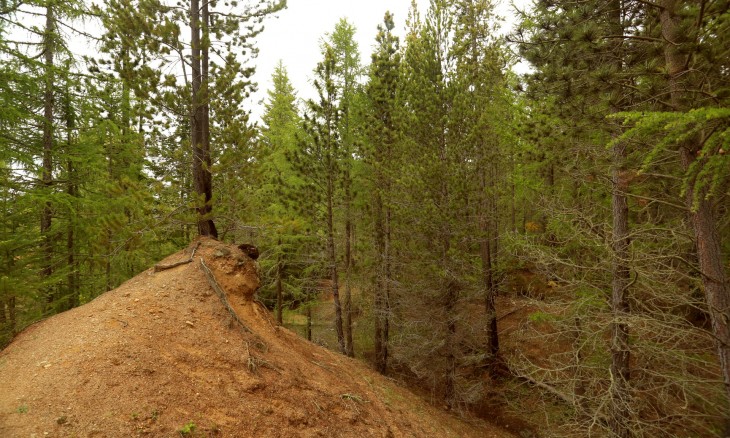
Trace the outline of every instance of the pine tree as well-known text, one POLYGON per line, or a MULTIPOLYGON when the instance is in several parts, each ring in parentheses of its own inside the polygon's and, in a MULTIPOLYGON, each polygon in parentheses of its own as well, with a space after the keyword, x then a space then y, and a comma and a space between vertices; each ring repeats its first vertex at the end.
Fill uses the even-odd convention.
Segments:
POLYGON ((140 13, 130 12, 124 3, 111 3, 108 8, 115 14, 105 22, 110 35, 115 33, 118 23, 128 23, 127 32, 130 36, 121 47, 124 72, 141 71, 145 81, 132 87, 140 98, 159 109, 156 120, 166 116, 165 125, 182 122, 181 115, 186 114, 189 133, 182 138, 189 142, 191 151, 193 200, 199 234, 216 237, 218 233, 212 218, 213 178, 212 174, 214 159, 222 156, 228 148, 238 152, 250 146, 254 134, 248 125, 248 116, 242 108, 242 101, 256 88, 250 79, 255 69, 244 64, 256 54, 252 39, 263 30, 261 23, 268 15, 278 12, 286 6, 285 0, 260 2, 254 5, 225 4, 201 2, 194 0, 180 8, 170 8, 154 0, 141 0, 138 5, 130 5, 140 13), (159 70, 150 67, 154 63, 170 66, 180 65, 183 73, 182 82, 173 74, 160 75, 159 70), (181 96, 187 96, 183 102, 187 107, 180 112, 181 96), (131 66, 125 63, 132 60, 131 66))
POLYGON ((344 213, 344 296, 344 315, 345 351, 348 356, 354 357, 354 349, 352 335, 352 296, 353 244, 353 183, 354 127, 352 115, 359 75, 361 75, 360 56, 355 38, 356 28, 345 19, 341 19, 336 25, 334 30, 324 44, 332 48, 335 59, 335 82, 338 89, 340 116, 338 132, 342 142, 341 169, 342 202, 344 213))
MULTIPOLYGON (((662 365, 650 365, 652 370, 681 368, 685 353, 666 338, 656 335, 672 325, 674 332, 692 336, 693 330, 688 324, 666 309, 644 304, 652 301, 663 302, 676 300, 654 286, 661 283, 688 302, 690 297, 670 279, 687 274, 680 269, 666 269, 667 261, 678 256, 676 246, 687 245, 672 231, 668 235, 655 231, 658 224, 675 230, 682 216, 680 211, 663 208, 660 219, 650 223, 640 220, 630 208, 632 198, 640 209, 647 201, 676 206, 671 194, 672 184, 665 179, 678 171, 669 164, 673 159, 670 154, 649 153, 631 147, 643 144, 621 136, 614 118, 604 118, 623 110, 641 108, 645 111, 665 105, 667 92, 658 70, 664 62, 660 49, 675 45, 662 45, 660 18, 654 5, 637 2, 597 2, 578 4, 539 2, 534 13, 525 21, 521 31, 531 36, 522 46, 523 54, 539 68, 527 92, 536 96, 552 95, 558 106, 550 109, 566 122, 564 130, 570 133, 575 154, 591 156, 598 166, 592 167, 581 162, 572 165, 575 173, 593 178, 605 173, 610 159, 611 186, 608 190, 602 187, 593 193, 610 193, 612 208, 608 210, 605 196, 596 197, 593 206, 582 200, 580 209, 572 210, 590 223, 602 223, 611 214, 613 224, 611 238, 611 265, 601 268, 612 275, 609 283, 605 275, 593 280, 591 287, 610 287, 612 341, 609 347, 611 364, 605 379, 611 381, 610 408, 607 413, 607 427, 614 436, 628 436, 650 428, 636 413, 641 400, 634 398, 637 384, 657 398, 668 400, 674 397, 663 392, 663 384, 657 381, 649 389, 646 382, 631 381, 631 376, 641 374, 648 361, 654 360, 662 365), (651 342, 667 342, 666 358, 657 354, 651 342), (645 170, 651 168, 652 177, 635 178, 641 160, 645 170), (612 146, 611 155, 594 146, 602 143, 612 146), (605 213, 597 213, 596 205, 605 205, 605 213), (655 188, 663 186, 668 188, 658 193, 655 188), (629 327, 637 331, 629 338, 629 327)), ((587 398, 583 377, 576 386, 576 411, 602 409, 587 398)), ((578 337, 587 336, 585 323, 590 317, 579 315, 574 321, 581 321, 578 337)), ((701 382, 695 386, 687 385, 686 392, 696 394, 705 391, 701 382)), ((589 353, 584 349, 575 356, 580 359, 587 354, 604 355, 599 349, 589 353)), ((581 312, 589 311, 603 319, 598 308, 583 306, 581 312)), ((573 192, 579 193, 584 180, 577 179, 573 192)), ((594 229, 588 233, 599 239, 606 238, 594 229)), ((564 162, 570 161, 557 150, 553 153, 564 162)), ((671 401, 659 408, 671 412, 671 401)), ((562 225, 570 222, 562 218, 562 225)))
POLYGON ((367 102, 365 120, 367 125, 366 136, 368 145, 364 150, 367 172, 371 179, 369 189, 372 207, 376 278, 373 308, 375 319, 375 329, 374 333, 376 370, 386 375, 388 367, 390 319, 390 289, 393 282, 391 241, 393 180, 396 176, 395 155, 394 149, 398 140, 398 134, 396 99, 399 83, 400 58, 398 37, 393 34, 394 24, 391 12, 386 12, 383 24, 378 26, 377 44, 369 70, 369 79, 365 90, 367 102))
POLYGON ((304 305, 309 307, 308 296, 303 292, 302 277, 306 278, 306 264, 301 261, 306 258, 313 237, 306 231, 313 226, 291 203, 292 194, 299 190, 304 182, 296 173, 286 158, 296 152, 298 138, 301 138, 301 121, 296 104, 296 95, 283 63, 279 61, 272 76, 273 88, 268 91, 268 100, 265 104, 265 112, 262 118, 263 126, 261 135, 262 151, 260 157, 259 186, 255 196, 260 200, 256 206, 261 212, 259 219, 268 232, 267 257, 262 263, 264 271, 274 272, 275 306, 278 323, 283 324, 283 311, 285 298, 290 303, 303 297, 304 305))
POLYGON ((505 146, 510 138, 512 96, 507 91, 507 80, 504 73, 506 57, 497 41, 493 13, 493 4, 488 1, 459 1, 454 3, 455 24, 453 49, 456 67, 451 79, 456 89, 449 130, 455 132, 459 146, 464 151, 462 161, 475 163, 463 178, 467 180, 478 181, 477 185, 464 189, 471 193, 465 195, 474 199, 476 223, 473 234, 478 237, 487 324, 487 362, 494 373, 499 349, 495 301, 497 293, 497 257, 500 228, 500 213, 499 196, 505 191, 502 187, 506 182, 501 175, 500 167, 507 165, 503 158, 510 153, 505 146))
POLYGON ((309 212, 313 217, 313 221, 320 222, 324 236, 327 269, 330 279, 335 312, 335 326, 340 352, 346 354, 341 303, 339 293, 339 278, 335 223, 335 212, 337 197, 337 184, 341 170, 342 145, 338 130, 340 119, 340 109, 338 105, 338 89, 335 83, 336 60, 334 52, 331 47, 324 45, 324 59, 316 66, 314 86, 318 94, 318 101, 310 100, 306 102, 308 107, 304 120, 305 138, 300 139, 299 150, 289 156, 289 161, 304 182, 299 193, 298 201, 303 212, 309 212))

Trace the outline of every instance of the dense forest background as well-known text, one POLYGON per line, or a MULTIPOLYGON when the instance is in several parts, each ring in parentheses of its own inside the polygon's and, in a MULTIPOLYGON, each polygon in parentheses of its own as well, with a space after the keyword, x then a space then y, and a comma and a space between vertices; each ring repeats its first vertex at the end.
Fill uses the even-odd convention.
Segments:
POLYGON ((286 1, 258 2, 111 0, 93 6, 80 2, 1 0, 0 5, 0 303, 0 346, 33 322, 90 301, 202 235, 259 246, 265 285, 258 294, 283 323, 288 313, 302 316, 310 339, 314 304, 331 299, 335 349, 371 362, 380 372, 407 380, 457 413, 482 412, 497 404, 531 416, 546 433, 558 436, 722 436, 730 427, 730 211, 730 4, 725 0, 537 0, 505 38, 499 31, 493 3, 486 0, 432 0, 426 12, 412 7, 403 39, 395 35, 392 15, 384 14, 369 65, 361 65, 354 24, 343 18, 334 29, 322 29, 321 57, 313 68, 317 98, 300 102, 282 63, 276 68, 261 124, 252 123, 245 99, 254 91, 255 39, 266 17, 283 11, 286 1), (516 310, 515 299, 534 308, 519 330, 543 346, 537 353, 526 346, 501 343, 500 319, 516 310), (69 40, 89 37, 98 54, 73 52, 69 40), (518 59, 530 62, 532 72, 518 77, 510 68, 518 59), (85 33, 89 21, 97 24, 100 34, 85 33))

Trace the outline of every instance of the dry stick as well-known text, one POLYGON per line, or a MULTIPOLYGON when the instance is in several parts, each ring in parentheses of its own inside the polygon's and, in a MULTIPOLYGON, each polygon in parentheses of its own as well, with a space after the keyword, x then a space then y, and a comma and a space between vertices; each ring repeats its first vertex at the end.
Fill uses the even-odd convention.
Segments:
POLYGON ((199 247, 202 242, 198 241, 191 254, 190 258, 186 260, 178 262, 168 265, 159 265, 159 264, 154 266, 154 272, 157 272, 177 267, 185 264, 192 263, 194 255, 198 247, 199 247))
POLYGON ((516 373, 515 370, 510 370, 516 378, 526 381, 534 386, 538 387, 552 394, 571 406, 575 404, 574 398, 567 394, 560 391, 554 387, 534 379, 529 376, 516 373))
MULTIPOLYGON (((528 375, 522 374, 513 368, 509 368, 511 374, 517 378, 525 381, 539 388, 548 392, 569 405, 574 407, 576 409, 580 409, 580 405, 575 403, 576 401, 574 397, 561 391, 554 387, 545 383, 539 381, 533 378, 528 375)), ((594 417, 602 422, 602 424, 608 424, 608 418, 598 412, 594 417)))
POLYGON ((528 307, 528 305, 523 305, 525 306, 520 307, 509 312, 497 318, 497 321, 500 321, 505 318, 528 307))
POLYGON ((224 306, 227 310, 234 321, 236 321, 243 330, 249 333, 253 334, 253 331, 245 325, 235 312, 228 301, 223 290, 216 280, 212 272, 205 264, 202 257, 200 257, 200 263, 202 268, 205 273, 210 285, 219 297, 224 306))

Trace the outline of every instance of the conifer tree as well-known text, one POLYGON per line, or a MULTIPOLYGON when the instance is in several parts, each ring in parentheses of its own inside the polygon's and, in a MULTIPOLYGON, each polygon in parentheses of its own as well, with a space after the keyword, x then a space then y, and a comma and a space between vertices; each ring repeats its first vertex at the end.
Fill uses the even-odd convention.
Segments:
POLYGON ((355 27, 345 19, 341 19, 336 25, 334 30, 324 44, 331 47, 335 58, 335 82, 338 89, 340 115, 339 128, 339 136, 342 142, 341 167, 341 177, 344 231, 344 309, 345 352, 349 356, 354 357, 354 349, 352 335, 352 300, 353 236, 354 221, 353 216, 353 184, 354 126, 353 119, 354 101, 358 84, 358 79, 361 74, 360 56, 357 44, 354 38, 356 31, 355 27))
MULTIPOLYGON (((312 238, 306 231, 313 225, 292 204, 290 198, 293 192, 299 191, 303 182, 286 158, 296 151, 298 138, 301 138, 301 121, 296 104, 296 95, 283 63, 279 60, 272 77, 273 89, 268 90, 268 100, 265 104, 265 112, 262 117, 261 147, 259 177, 259 186, 255 196, 260 200, 256 207, 261 210, 260 219, 269 232, 267 243, 268 248, 267 257, 262 263, 265 271, 272 272, 274 277, 276 316, 279 324, 283 324, 284 299, 292 300, 302 295, 301 277, 306 277, 305 269, 301 261, 305 256, 312 238)), ((310 305, 305 298, 305 306, 310 305)))
POLYGON ((299 193, 299 202, 301 210, 309 212, 320 225, 325 241, 325 258, 330 280, 335 312, 335 326, 340 353, 346 354, 341 302, 339 292, 339 278, 335 222, 335 212, 337 197, 337 186, 341 170, 342 145, 338 130, 341 116, 338 100, 338 89, 335 82, 336 60, 333 49, 325 44, 323 53, 324 59, 316 66, 314 86, 318 94, 318 101, 308 100, 304 120, 305 137, 299 141, 299 149, 289 156, 289 161, 304 182, 299 193))
MULTIPOLYGON (((669 154, 650 153, 630 148, 640 144, 619 136, 620 130, 612 117, 607 120, 605 116, 629 109, 663 107, 669 86, 661 80, 657 68, 664 63, 659 49, 671 46, 660 44, 667 38, 657 34, 662 28, 656 6, 640 2, 598 2, 577 5, 542 1, 520 31, 530 33, 531 38, 522 45, 523 54, 539 68, 527 92, 537 95, 551 94, 559 106, 552 111, 568 122, 565 128, 574 140, 576 154, 591 154, 600 166, 574 165, 578 172, 589 171, 589 175, 606 174, 609 160, 612 171, 610 189, 601 188, 596 193, 611 193, 612 209, 597 215, 595 205, 606 205, 601 196, 589 212, 584 205, 579 215, 591 222, 604 221, 610 211, 612 219, 611 255, 612 265, 604 268, 611 276, 611 283, 605 277, 594 279, 592 286, 610 287, 612 341, 609 347, 611 362, 606 379, 611 381, 610 400, 606 424, 613 436, 629 436, 651 428, 637 414, 641 401, 634 398, 636 385, 653 394, 664 394, 662 383, 653 381, 650 390, 645 382, 632 382, 630 377, 642 373, 647 360, 658 357, 651 342, 667 342, 669 358, 656 359, 662 365, 652 365, 650 369, 672 369, 682 363, 684 352, 669 341, 656 335, 671 325, 675 331, 691 336, 692 330, 687 323, 664 309, 646 305, 648 295, 658 302, 673 299, 654 288, 654 284, 661 282, 681 296, 685 293, 667 278, 684 273, 667 271, 660 262, 648 269, 646 260, 668 260, 676 256, 677 234, 663 235, 654 229, 657 223, 641 223, 629 208, 631 200, 641 199, 677 205, 669 193, 647 192, 678 171, 667 164, 673 160, 669 154), (636 178, 638 164, 642 160, 645 169, 653 168, 652 177, 636 178), (611 145, 611 156, 596 148, 596 142, 611 145), (629 291, 645 298, 640 300, 630 297, 629 291), (662 328, 654 331, 642 329, 654 325, 662 328), (640 332, 629 337, 629 327, 640 332), (646 256, 634 255, 645 250, 646 256)), ((595 415, 585 409, 602 409, 587 400, 584 383, 576 384, 577 411, 595 415)), ((683 213, 663 208, 661 224, 673 230, 683 213)), ((696 387, 687 387, 687 393, 699 393, 705 390, 699 382, 696 387)), ((672 395, 652 395, 668 401, 672 395)), ((660 409, 672 410, 670 400, 660 409)), ((575 356, 579 358, 587 353, 584 349, 575 356)), ((586 321, 582 315, 574 321, 586 321)), ((582 312, 591 308, 583 305, 582 312)))
POLYGON ((395 149, 399 134, 398 129, 396 99, 399 83, 400 58, 398 37, 393 34, 394 24, 391 12, 386 12, 383 24, 379 25, 376 37, 376 47, 369 70, 368 83, 365 90, 367 102, 366 129, 367 146, 364 150, 367 172, 371 179, 369 189, 372 208, 373 234, 375 245, 375 266, 376 276, 373 309, 375 320, 374 340, 375 344, 375 360, 376 370, 385 375, 388 369, 390 318, 390 291, 393 282, 391 237, 392 215, 393 180, 396 176, 395 149))
POLYGON ((402 64, 403 74, 402 78, 403 136, 403 156, 408 158, 402 164, 403 182, 401 202, 404 208, 398 215, 406 219, 402 226, 412 234, 413 245, 409 249, 411 256, 417 258, 409 269, 410 292, 398 312, 406 312, 402 318, 411 321, 429 321, 427 332, 419 331, 410 334, 422 347, 412 352, 416 357, 409 359, 413 364, 428 360, 432 365, 425 373, 437 373, 431 377, 438 382, 436 386, 449 407, 456 408, 460 403, 458 386, 459 334, 459 303, 465 288, 461 276, 459 257, 462 253, 455 243, 459 241, 458 234, 464 230, 456 225, 462 207, 455 184, 457 180, 456 156, 460 152, 448 128, 453 89, 447 77, 453 70, 453 58, 451 53, 453 16, 449 14, 447 1, 433 0, 422 26, 412 13, 402 64))
POLYGON ((451 79, 455 88, 453 112, 450 118, 450 130, 458 134, 456 139, 463 154, 462 161, 474 163, 474 167, 468 170, 465 179, 480 182, 473 187, 467 188, 474 200, 476 222, 474 231, 479 240, 481 267, 487 319, 487 361, 494 372, 499 348, 495 302, 497 291, 497 277, 496 273, 500 210, 499 197, 504 180, 500 175, 500 167, 507 165, 502 158, 510 153, 505 146, 509 138, 511 95, 505 92, 507 84, 503 70, 505 66, 505 55, 501 50, 495 35, 496 31, 493 21, 493 4, 488 1, 458 1, 454 3, 455 24, 453 49, 456 67, 451 79))
POLYGON ((268 16, 286 7, 285 0, 260 2, 250 5, 210 3, 193 0, 179 8, 168 7, 155 0, 142 0, 136 7, 141 13, 130 12, 124 3, 111 3, 110 8, 116 18, 105 21, 109 34, 114 34, 119 22, 130 24, 127 30, 131 38, 121 46, 122 58, 133 62, 125 71, 142 71, 146 82, 133 87, 139 96, 160 110, 157 119, 168 116, 167 124, 181 122, 178 104, 181 96, 187 96, 184 101, 187 106, 183 112, 186 116, 189 133, 180 140, 189 141, 191 152, 193 198, 199 234, 216 237, 217 233, 212 217, 213 177, 212 171, 214 159, 222 156, 227 148, 243 149, 250 145, 254 132, 247 126, 248 119, 241 102, 256 88, 250 79, 255 69, 244 64, 257 54, 252 39, 263 30, 261 23, 268 16), (152 65, 181 66, 183 75, 180 81, 174 74, 161 75, 152 65), (237 133, 242 134, 233 144, 228 143, 237 133))

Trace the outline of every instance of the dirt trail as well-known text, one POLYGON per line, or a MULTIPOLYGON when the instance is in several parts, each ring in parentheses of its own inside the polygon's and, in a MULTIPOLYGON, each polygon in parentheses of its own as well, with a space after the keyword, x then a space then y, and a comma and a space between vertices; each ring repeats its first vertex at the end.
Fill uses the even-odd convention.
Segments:
MULTIPOLYGON (((433 407, 361 363, 307 342, 288 330, 277 326, 268 311, 250 299, 258 284, 257 265, 236 247, 203 239, 192 263, 157 272, 150 269, 85 305, 45 320, 22 332, 0 355, 0 437, 173 437, 186 436, 209 437, 501 437, 512 436, 487 424, 467 424, 433 407), (242 330, 214 291, 201 266, 201 256, 224 291, 232 309, 252 333, 242 330)), ((171 255, 162 265, 188 259, 190 249, 171 255)))

